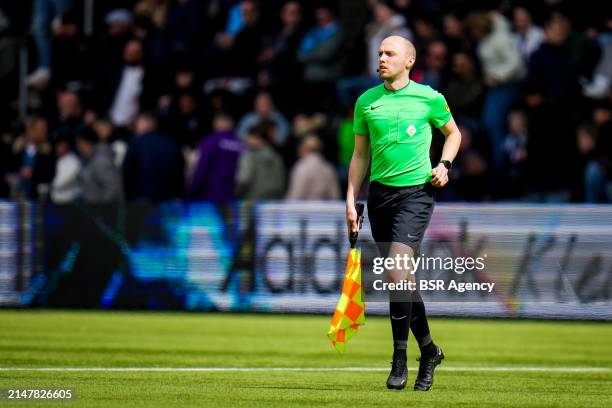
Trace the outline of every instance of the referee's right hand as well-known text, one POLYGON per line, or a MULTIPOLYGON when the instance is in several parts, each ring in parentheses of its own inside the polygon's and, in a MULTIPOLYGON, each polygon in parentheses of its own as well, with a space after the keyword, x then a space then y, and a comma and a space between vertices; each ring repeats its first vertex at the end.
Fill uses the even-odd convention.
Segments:
POLYGON ((358 232, 359 228, 358 223, 358 216, 355 207, 354 203, 347 202, 346 209, 346 217, 348 233, 348 236, 350 239, 351 233, 358 232))

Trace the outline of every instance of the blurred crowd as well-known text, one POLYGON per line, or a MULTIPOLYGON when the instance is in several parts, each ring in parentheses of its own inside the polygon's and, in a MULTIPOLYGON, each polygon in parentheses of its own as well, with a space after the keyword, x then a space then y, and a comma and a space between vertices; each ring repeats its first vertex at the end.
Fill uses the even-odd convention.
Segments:
MULTIPOLYGON (((612 202, 612 16, 604 2, 551 0, 515 1, 368 0, 309 1, 249 0, 34 0, 30 6, 13 2, 0 3, 0 198, 19 198, 100 204, 129 200, 163 201, 177 198, 213 201, 284 199, 341 200, 353 147, 352 117, 355 100, 361 92, 380 83, 376 72, 378 44, 388 35, 403 35, 415 44, 418 56, 410 78, 443 92, 463 135, 461 149, 451 173, 451 183, 438 195, 441 200, 519 200, 541 202, 612 202), (19 104, 27 102, 26 120, 16 120, 19 104), (25 84, 18 79, 25 60, 30 63, 25 84)), ((431 159, 436 162, 444 137, 436 132, 431 159)))

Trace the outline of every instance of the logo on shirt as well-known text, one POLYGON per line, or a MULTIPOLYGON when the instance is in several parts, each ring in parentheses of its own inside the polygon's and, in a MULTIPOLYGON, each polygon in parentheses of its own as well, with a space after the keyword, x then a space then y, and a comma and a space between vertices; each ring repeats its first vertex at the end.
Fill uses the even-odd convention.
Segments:
POLYGON ((371 105, 371 110, 373 110, 378 109, 376 108, 383 106, 379 104, 380 105, 373 106, 375 105, 371 105))
POLYGON ((450 108, 447 102, 445 105, 445 108, 448 113, 449 111, 450 113, 450 108))
POLYGON ((415 126, 412 124, 407 127, 406 132, 409 136, 414 136, 417 130, 415 126))

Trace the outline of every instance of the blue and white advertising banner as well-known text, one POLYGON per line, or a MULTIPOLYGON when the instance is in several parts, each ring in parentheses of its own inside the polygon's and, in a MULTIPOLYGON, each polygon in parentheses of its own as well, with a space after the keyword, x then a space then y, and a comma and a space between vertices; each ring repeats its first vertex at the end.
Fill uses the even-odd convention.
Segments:
MULTIPOLYGON (((344 202, 268 202, 251 205, 243 203, 221 206, 204 203, 175 202, 158 205, 133 204, 113 207, 86 207, 79 205, 37 207, 28 203, 1 202, 0 207, 0 306, 69 307, 331 313, 338 299, 349 248, 344 202)), ((389 247, 373 241, 367 214, 357 243, 362 252, 364 290, 368 314, 387 314, 389 295, 413 284, 425 301, 430 315, 589 319, 612 320, 612 206, 504 204, 437 204, 421 245, 411 258, 386 251, 389 247), (390 285, 386 275, 405 268, 408 278, 404 286, 390 285)))

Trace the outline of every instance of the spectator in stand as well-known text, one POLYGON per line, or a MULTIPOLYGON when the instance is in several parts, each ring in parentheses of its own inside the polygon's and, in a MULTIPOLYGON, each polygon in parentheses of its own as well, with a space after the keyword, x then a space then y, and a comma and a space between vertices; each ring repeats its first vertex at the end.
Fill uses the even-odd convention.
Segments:
POLYGON ((587 154, 582 154, 588 158, 584 171, 584 198, 586 202, 596 203, 601 202, 612 202, 612 111, 607 103, 595 107, 593 114, 593 119, 595 127, 590 130, 591 142, 582 142, 580 138, 585 139, 586 135, 579 134, 579 146, 584 145, 593 146, 587 149, 583 148, 580 150, 588 150, 587 154))
MULTIPOLYGON (((72 0, 33 0, 30 10, 17 2, 3 1, 0 10, 0 97, 0 131, 14 128, 19 107, 19 43, 31 23, 35 56, 30 77, 26 112, 36 112, 48 121, 51 136, 69 140, 74 151, 76 135, 86 126, 94 128, 100 140, 112 147, 114 164, 121 166, 138 112, 155 111, 160 120, 158 136, 166 135, 182 146, 187 163, 184 178, 189 178, 198 161, 196 144, 202 135, 215 133, 213 117, 224 112, 241 121, 238 129, 243 139, 249 127, 272 120, 276 124, 266 131, 270 147, 283 156, 285 171, 297 161, 296 153, 306 134, 318 134, 326 150, 321 155, 333 160, 343 180, 354 137, 350 130, 353 96, 366 82, 377 83, 377 38, 395 33, 415 40, 418 56, 412 78, 443 90, 460 124, 474 135, 474 145, 464 154, 482 158, 497 183, 483 183, 484 194, 474 194, 479 178, 460 170, 459 161, 454 167, 458 185, 453 199, 518 198, 525 186, 513 187, 511 180, 517 167, 526 172, 528 199, 556 201, 570 199, 597 201, 612 197, 608 134, 612 133, 605 117, 612 81, 612 22, 603 1, 586 6, 572 1, 518 2, 492 2, 494 10, 483 3, 400 0, 370 0, 363 2, 281 0, 275 2, 252 0, 116 0, 95 2, 92 21, 83 10, 83 3, 72 0), (522 137, 506 143, 516 108, 525 111, 529 135, 526 162, 514 163, 512 157, 522 157, 522 137), (540 177, 552 166, 549 143, 551 133, 555 139, 555 161, 577 163, 559 168, 556 178, 540 177), (264 91, 273 97, 256 98, 264 107, 253 109, 252 95, 264 91), (585 147, 594 136, 595 147, 589 151, 576 149, 577 136, 585 147), (92 22, 93 33, 85 36, 83 21, 92 22), (592 123, 593 130, 576 130, 577 123, 592 123), (537 25, 543 17, 548 17, 545 34, 537 25), (288 128, 285 118, 295 122, 294 132, 288 128), (553 37, 566 37, 560 44, 553 37), (525 64, 529 76, 524 80, 525 64)), ((39 187, 30 188, 30 166, 24 165, 24 178, 17 175, 24 159, 35 161, 24 152, 25 137, 3 131, 0 196, 21 193, 33 198, 39 187)), ((48 143, 31 143, 28 151, 46 162, 48 143)), ((477 174, 483 161, 475 159, 469 173, 477 174)), ((133 196, 145 196, 140 185, 133 196)), ((43 172, 53 174, 55 164, 43 172)), ((163 197, 181 195, 174 190, 163 197)), ((441 192, 441 197, 451 198, 450 192, 441 192)), ((36 181, 44 194, 44 182, 36 181)), ((145 186, 149 193, 157 186, 145 186)))
POLYGON ((92 85, 95 58, 94 51, 91 46, 91 41, 84 36, 79 26, 79 14, 78 16, 75 9, 63 15, 60 23, 55 25, 53 31, 52 54, 52 61, 53 83, 60 88, 69 88, 73 90, 79 90, 90 89, 92 85))
POLYGON ((453 178, 453 182, 449 184, 449 188, 441 192, 443 198, 449 200, 462 200, 479 201, 488 198, 488 186, 491 181, 488 172, 488 164, 482 151, 478 148, 475 135, 469 128, 459 125, 462 137, 459 153, 453 165, 453 171, 449 174, 453 178))
POLYGON ((444 14, 442 21, 443 25, 443 42, 447 45, 450 55, 454 55, 459 52, 468 53, 468 54, 472 52, 472 45, 465 31, 465 26, 464 22, 460 17, 458 13, 452 12, 444 14))
MULTIPOLYGON (((563 30, 567 32, 567 38, 565 42, 565 47, 568 51, 571 59, 573 68, 579 78, 592 78, 602 53, 595 34, 595 29, 590 23, 586 33, 578 30, 574 27, 575 19, 570 10, 565 10, 564 12, 558 11, 553 12, 550 18, 551 21, 555 21, 563 26, 563 30)), ((609 11, 606 16, 610 16, 609 11)))
POLYGON ((32 30, 37 50, 38 66, 28 77, 28 84, 40 88, 46 86, 51 77, 51 34, 52 22, 56 17, 60 17, 69 11, 73 3, 73 0, 35 0, 33 3, 32 30))
POLYGON ((9 183, 11 178, 10 174, 13 169, 15 157, 14 158, 12 147, 14 142, 15 136, 13 132, 9 130, 6 130, 0 133, 0 199, 7 199, 10 195, 10 187, 9 183))
POLYGON ((281 157, 270 145, 269 139, 270 129, 273 125, 269 123, 262 123, 249 129, 246 139, 247 149, 241 154, 238 165, 238 169, 236 179, 236 197, 247 200, 270 200, 279 199, 283 196, 285 187, 285 168, 281 157))
POLYGON ((79 96, 76 92, 68 91, 59 91, 57 97, 58 121, 56 127, 56 131, 58 134, 62 134, 69 138, 69 142, 73 148, 75 145, 76 135, 80 132, 83 126, 83 122, 82 118, 83 112, 82 105, 79 96))
POLYGON ((298 151, 299 160, 296 163, 291 171, 289 186, 289 190, 286 196, 287 200, 340 200, 340 187, 337 174, 333 166, 325 160, 321 154, 322 148, 322 144, 319 138, 315 135, 308 135, 303 139, 298 151))
POLYGON ((14 144, 14 153, 16 161, 16 169, 18 173, 12 179, 15 184, 15 191, 19 196, 31 199, 42 198, 48 191, 48 186, 54 175, 54 158, 52 148, 48 140, 48 126, 47 122, 44 118, 35 116, 26 119, 24 135, 18 138, 14 144))
POLYGON ((134 8, 134 37, 142 42, 147 85, 142 88, 149 94, 142 97, 140 111, 154 109, 157 96, 167 93, 169 84, 168 72, 171 72, 176 61, 196 59, 194 55, 190 54, 190 50, 186 49, 185 44, 177 44, 175 34, 183 29, 185 34, 191 30, 195 22, 199 17, 198 13, 193 10, 188 10, 193 3, 184 1, 156 0, 140 0, 134 8), (171 18, 176 16, 175 12, 181 13, 183 18, 179 17, 170 22, 171 18))
POLYGON ((354 114, 354 105, 346 110, 344 117, 340 120, 336 137, 336 141, 338 148, 338 155, 337 160, 339 177, 342 184, 343 190, 348 181, 348 172, 354 148, 355 138, 353 130, 354 114))
MULTIPOLYGON (((18 56, 18 52, 20 45, 18 37, 10 34, 19 30, 19 24, 13 14, 16 12, 24 14, 20 5, 15 2, 13 6, 7 6, 4 1, 0 8, 0 39, 0 55, 4 56, 0 60, 0 89, 3 89, 0 93, 0 132, 7 130, 10 126, 10 121, 14 114, 10 108, 12 103, 18 95, 18 87, 15 80, 15 73, 17 72, 20 62, 18 56)), ((2 197, 4 189, 2 180, 0 180, 0 197, 2 197)), ((13 134, 11 132, 5 134, 13 134)), ((0 167, 4 167, 1 163, 0 167)))
POLYGON ((167 5, 164 7, 157 6, 154 10, 163 9, 167 9, 167 15, 165 25, 161 27, 164 37, 168 44, 171 58, 181 58, 192 59, 196 57, 195 53, 201 40, 203 11, 202 10, 202 2, 198 0, 188 0, 166 1, 167 5))
POLYGON ((223 204, 235 199, 235 185, 237 165, 240 155, 244 148, 243 143, 235 136, 233 119, 228 114, 217 114, 213 120, 213 133, 205 137, 201 142, 199 148, 199 157, 188 189, 187 196, 192 199, 201 200, 223 204))
POLYGON ((193 69, 190 65, 186 64, 185 66, 180 66, 177 70, 174 76, 174 85, 172 93, 176 95, 187 93, 195 94, 196 92, 200 91, 198 84, 196 82, 196 78, 193 69))
MULTIPOLYGON (((437 18, 430 12, 420 12, 414 19, 415 46, 417 51, 416 55, 425 55, 430 43, 443 40, 436 26, 436 22, 437 18)), ((417 68, 419 63, 417 59, 417 68)))
POLYGON ((199 109, 197 105, 196 98, 193 94, 186 92, 176 96, 168 109, 164 112, 160 110, 160 114, 164 114, 164 120, 165 124, 163 128, 165 132, 170 135, 173 140, 182 147, 186 147, 193 148, 200 138, 204 130, 199 109))
POLYGON ((244 27, 243 8, 251 7, 251 4, 245 4, 241 1, 237 1, 228 11, 226 26, 223 35, 232 36, 236 36, 244 27))
POLYGON ((495 12, 491 13, 480 13, 471 15, 468 20, 468 24, 472 37, 478 42, 477 53, 483 70, 485 83, 488 87, 482 115, 484 124, 487 129, 491 147, 492 169, 502 172, 503 154, 503 142, 506 132, 505 127, 507 115, 513 106, 520 93, 519 81, 524 77, 525 68, 515 43, 512 39, 508 22, 501 14, 495 12))
POLYGON ((428 47, 424 59, 424 63, 418 69, 414 70, 412 77, 416 82, 428 85, 435 89, 442 89, 445 87, 448 80, 448 76, 446 71, 447 61, 447 48, 443 41, 432 41, 428 47))
POLYGON ((604 177, 602 169, 598 162, 597 141, 598 137, 595 126, 589 123, 584 123, 579 125, 576 132, 577 159, 576 169, 577 176, 581 178, 579 185, 582 201, 593 203, 601 202, 605 198, 604 177))
POLYGON ((370 23, 366 28, 367 58, 368 66, 367 64, 368 73, 370 77, 378 79, 379 56, 378 53, 380 47, 380 43, 387 37, 393 35, 398 35, 412 41, 413 35, 407 24, 406 19, 400 14, 396 12, 387 4, 383 2, 378 2, 373 8, 374 22, 370 23))
MULTIPOLYGON (((216 45, 219 51, 216 61, 216 67, 209 68, 213 77, 227 76, 228 77, 248 77, 253 78, 257 71, 258 67, 256 63, 262 50, 263 31, 260 22, 259 7, 256 1, 250 0, 244 0, 239 3, 239 10, 238 23, 234 25, 230 25, 226 31, 218 34, 215 40, 216 45)), ((236 16, 230 12, 230 17, 236 16)))
MULTIPOLYGON (((98 73, 99 76, 112 75, 121 70, 123 63, 123 57, 126 44, 134 38, 133 29, 133 15, 128 9, 114 9, 105 16, 104 21, 107 26, 107 32, 100 38, 99 53, 100 57, 97 64, 102 68, 98 73)), ((98 77, 97 82, 103 79, 98 77)))
POLYGON ((113 162, 117 168, 121 168, 127 149, 127 143, 124 141, 115 137, 114 127, 108 118, 100 118, 95 121, 92 127, 96 133, 99 141, 99 143, 106 144, 110 147, 113 155, 113 162))
POLYGON ((302 66, 298 60, 297 51, 304 34, 302 23, 302 8, 299 2, 291 0, 285 3, 281 10, 280 16, 282 27, 275 35, 271 44, 262 51, 259 60, 266 68, 271 82, 271 89, 280 105, 284 107, 284 112, 294 113, 299 108, 300 102, 295 94, 301 94, 302 66))
POLYGON ((594 99, 603 99, 608 95, 612 89, 612 16, 606 20, 606 28, 597 37, 598 42, 601 49, 601 55, 592 75, 585 80, 581 81, 583 88, 583 93, 586 97, 594 99))
POLYGON ((82 196, 85 204, 107 204, 119 202, 123 196, 122 186, 120 172, 113 162, 113 154, 109 146, 104 143, 100 143, 96 133, 91 128, 86 127, 79 134, 77 140, 77 148, 82 161, 82 166, 79 178, 81 183, 82 196))
POLYGON ((290 131, 290 126, 287 120, 275 107, 274 102, 270 94, 266 92, 261 92, 256 95, 254 105, 254 111, 248 113, 238 122, 237 133, 241 140, 245 140, 248 135, 250 129, 264 121, 269 121, 273 123, 275 128, 275 132, 274 139, 269 141, 276 146, 284 146, 287 142, 290 131))
POLYGON ((484 91, 484 87, 481 79, 477 75, 474 61, 467 53, 459 52, 454 55, 452 63, 452 74, 444 93, 449 105, 453 107, 454 113, 463 118, 468 117, 473 122, 480 118, 481 114, 484 91))
POLYGON ((145 72, 145 68, 143 64, 143 48, 141 43, 136 40, 131 40, 126 45, 124 51, 124 65, 115 80, 113 89, 115 89, 110 107, 109 114, 111 120, 114 126, 120 128, 125 128, 129 126, 140 110, 143 91, 145 72))
POLYGON ((299 47, 298 59, 304 64, 305 99, 304 103, 309 105, 308 110, 312 112, 318 109, 331 109, 334 103, 335 83, 341 76, 344 63, 344 59, 340 52, 342 47, 342 34, 340 24, 329 7, 321 4, 315 10, 316 25, 306 33, 299 47))
POLYGON ((61 135, 55 139, 55 151, 57 159, 56 166, 55 175, 52 181, 50 197, 55 204, 64 204, 73 202, 81 196, 81 188, 79 178, 81 170, 81 163, 78 157, 71 149, 71 138, 65 135, 61 135))
POLYGON ((374 17, 374 21, 367 25, 365 39, 367 47, 367 68, 366 75, 341 79, 338 84, 338 94, 340 102, 343 107, 347 107, 352 104, 357 97, 365 90, 378 84, 380 81, 378 73, 379 61, 378 51, 382 40, 391 35, 398 35, 410 40, 414 39, 412 33, 406 24, 406 19, 400 14, 394 11, 391 6, 384 2, 379 2, 374 5, 372 10, 374 17))
POLYGON ((545 27, 545 41, 530 59, 529 70, 525 86, 525 98, 530 118, 527 169, 527 176, 534 199, 541 201, 568 201, 571 175, 572 166, 558 166, 558 163, 572 163, 575 158, 575 133, 574 104, 579 93, 577 79, 570 55, 566 47, 568 35, 568 27, 557 19, 551 19, 545 27), (552 167, 556 167, 556 174, 554 178, 540 177, 552 167), (550 155, 550 135, 554 135, 555 155, 550 155))
MULTIPOLYGON (((421 2, 416 2, 412 0, 394 0, 390 2, 395 11, 403 16, 407 20, 408 25, 413 26, 414 21, 413 20, 415 16, 421 14, 421 2)), ((369 4, 374 3, 374 1, 370 1, 369 4)))
POLYGON ((182 197, 184 186, 184 158, 179 146, 170 139, 158 132, 156 119, 151 113, 140 113, 136 119, 135 124, 135 135, 129 140, 128 149, 123 164, 123 178, 127 200, 145 200, 155 203, 182 197))
MULTIPOLYGON (((158 30, 162 31, 166 28, 166 24, 170 0, 139 0, 135 5, 133 9, 136 19, 145 20, 147 21, 146 26, 153 27, 158 30)), ((184 4, 188 2, 185 0, 181 0, 175 3, 184 4)))
POLYGON ((517 46, 519 52, 525 64, 527 64, 531 55, 539 48, 544 39, 544 31, 533 23, 531 15, 525 7, 518 6, 513 9, 513 18, 514 32, 512 36, 517 46))
MULTIPOLYGON (((291 134, 287 142, 282 150, 282 153, 286 169, 291 168, 297 160, 297 152, 302 141, 308 134, 326 134, 330 126, 328 120, 328 116, 322 113, 316 113, 312 115, 307 115, 303 113, 296 114, 292 121, 292 125, 291 134)), ((334 129, 329 137, 333 137, 334 129)), ((350 136, 354 139, 354 135, 350 136)), ((338 142, 334 140, 336 145, 338 142)), ((351 125, 352 123, 352 116, 351 118, 351 125)), ((350 154, 352 155, 352 149, 350 154)))
POLYGON ((508 117, 508 128, 509 132, 506 136, 504 143, 505 161, 507 170, 506 175, 506 185, 502 194, 506 197, 522 197, 526 192, 526 170, 527 152, 528 130, 527 118, 524 112, 516 110, 510 113, 508 117))

